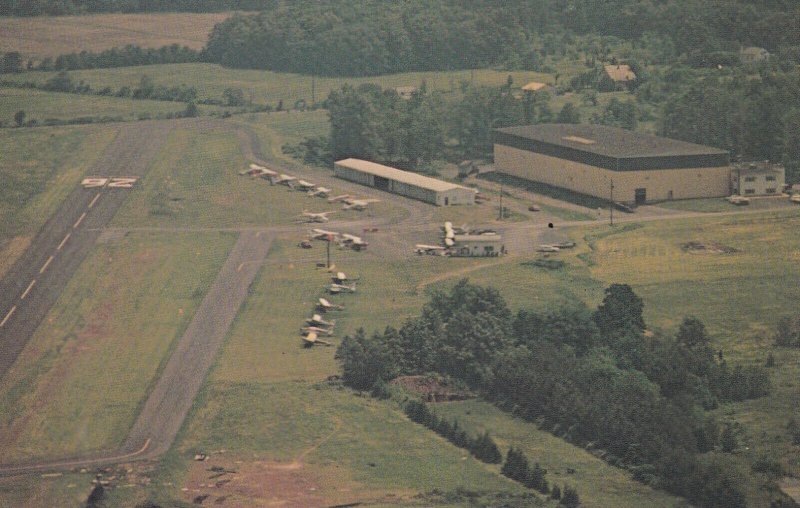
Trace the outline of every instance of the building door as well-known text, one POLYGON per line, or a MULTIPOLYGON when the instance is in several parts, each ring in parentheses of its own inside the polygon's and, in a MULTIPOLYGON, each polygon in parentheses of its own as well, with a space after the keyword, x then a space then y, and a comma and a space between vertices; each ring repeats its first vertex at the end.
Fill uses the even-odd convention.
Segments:
POLYGON ((449 199, 450 198, 446 197, 444 199, 444 205, 447 206, 449 205, 449 199))
POLYGON ((374 176, 374 186, 379 189, 381 190, 388 191, 389 189, 389 180, 386 178, 378 176, 374 176))
POLYGON ((639 188, 635 189, 635 204, 637 205, 641 205, 646 203, 646 189, 644 188, 639 188))
POLYGON ((667 199, 669 200, 673 200, 673 191, 669 189, 667 199))

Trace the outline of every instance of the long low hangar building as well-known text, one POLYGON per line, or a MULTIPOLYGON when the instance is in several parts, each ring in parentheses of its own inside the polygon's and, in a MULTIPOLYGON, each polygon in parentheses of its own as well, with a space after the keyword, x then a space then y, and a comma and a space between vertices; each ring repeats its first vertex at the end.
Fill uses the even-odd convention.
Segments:
POLYGON ((371 187, 427 202, 439 206, 444 206, 466 204, 474 204, 476 190, 415 173, 401 170, 364 160, 350 158, 335 162, 334 167, 335 176, 371 187))
POLYGON ((643 204, 647 202, 704 197, 722 197, 731 194, 729 154, 724 150, 607 126, 580 124, 542 124, 496 129, 494 133, 494 161, 496 171, 512 176, 546 184, 605 199, 611 199, 613 181, 613 200, 617 202, 643 204))

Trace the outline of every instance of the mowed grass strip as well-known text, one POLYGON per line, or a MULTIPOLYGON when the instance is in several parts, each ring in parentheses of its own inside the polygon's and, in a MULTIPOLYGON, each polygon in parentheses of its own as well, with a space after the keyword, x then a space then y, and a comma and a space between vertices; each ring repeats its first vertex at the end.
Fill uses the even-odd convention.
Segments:
MULTIPOLYGON (((300 224, 302 211, 318 212, 336 210, 331 219, 346 220, 367 218, 383 212, 389 214, 392 208, 388 203, 377 203, 365 212, 341 210, 341 205, 329 203, 323 199, 310 197, 305 192, 292 190, 283 185, 272 185, 264 179, 238 175, 239 171, 246 169, 249 162, 243 155, 239 138, 232 128, 214 128, 207 130, 180 128, 173 131, 161 151, 157 162, 140 182, 140 191, 132 195, 113 222, 114 226, 124 227, 217 228, 265 226, 297 224, 298 230, 306 231, 321 224, 300 224)), ((269 136, 264 133, 262 149, 269 154, 272 146, 269 136)))
POLYGON ((52 458, 114 447, 124 438, 160 368, 175 342, 188 324, 234 242, 236 235, 215 233, 205 235, 143 233, 128 235, 117 241, 100 244, 80 268, 12 368, 0 383, 0 423, 4 461, 17 461, 43 457, 52 458))
POLYGON ((650 507, 672 507, 685 506, 684 500, 650 488, 635 481, 625 471, 612 467, 583 449, 575 446, 547 432, 538 429, 535 424, 513 417, 488 403, 478 400, 435 404, 431 407, 436 413, 458 421, 460 426, 473 435, 488 431, 504 453, 512 446, 523 451, 532 466, 537 461, 547 472, 547 479, 551 487, 557 485, 563 490, 564 484, 576 487, 580 496, 581 506, 629 508, 650 507))
POLYGON ((100 128, 89 126, 0 130, 0 181, 4 182, 0 188, 0 277, 27 248, 32 237, 57 208, 111 141, 118 131, 113 125, 100 128))
MULTIPOLYGON (((365 83, 374 83, 388 89, 403 86, 420 86, 424 80, 429 91, 458 92, 463 82, 479 85, 502 86, 511 75, 517 87, 531 81, 553 82, 552 75, 528 71, 498 71, 486 69, 459 71, 441 71, 417 72, 371 77, 314 78, 314 92, 312 96, 312 77, 298 74, 242 69, 230 69, 215 64, 199 63, 187 63, 74 71, 70 72, 73 80, 86 82, 96 89, 108 86, 117 89, 123 86, 136 87, 144 74, 150 76, 155 84, 171 87, 183 84, 196 87, 200 98, 222 99, 225 88, 242 88, 246 100, 258 104, 266 104, 277 107, 279 101, 283 101, 284 108, 294 107, 296 101, 304 100, 310 105, 314 100, 321 102, 326 99, 330 91, 338 89, 345 84, 356 86, 365 83)), ((21 81, 33 81, 43 83, 56 73, 36 71, 5 78, 21 81)))
POLYGON ((726 351, 741 357, 762 357, 757 348, 772 334, 779 317, 792 314, 800 294, 800 272, 796 269, 800 256, 800 238, 796 234, 800 221, 800 215, 794 209, 786 212, 778 212, 644 223, 636 229, 622 227, 620 234, 614 234, 607 225, 581 229, 590 240, 596 235, 607 235, 592 242, 594 249, 588 258, 594 265, 589 268, 591 277, 607 285, 615 282, 631 284, 636 292, 645 300, 645 321, 652 326, 675 330, 685 315, 695 315, 703 321, 717 344, 726 351), (689 242, 736 249, 729 253, 689 253, 682 246, 689 242))
MULTIPOLYGON (((164 116, 181 112, 186 109, 186 104, 179 102, 147 100, 55 92, 50 92, 32 89, 12 88, 0 88, 0 119, 8 125, 15 125, 14 116, 19 111, 25 111, 25 121, 36 120, 40 125, 45 123, 48 119, 62 121, 80 118, 89 118, 100 119, 104 117, 127 121, 164 116)), ((213 106, 198 105, 201 114, 205 114, 223 109, 213 106)))
POLYGON ((226 19, 231 13, 153 13, 149 14, 98 14, 75 16, 0 17, 0 33, 4 34, 0 42, 0 52, 18 51, 26 58, 40 59, 47 56, 54 57, 61 54, 86 50, 98 52, 103 50, 132 44, 147 48, 156 48, 173 44, 177 44, 199 50, 204 46, 214 25, 226 19))

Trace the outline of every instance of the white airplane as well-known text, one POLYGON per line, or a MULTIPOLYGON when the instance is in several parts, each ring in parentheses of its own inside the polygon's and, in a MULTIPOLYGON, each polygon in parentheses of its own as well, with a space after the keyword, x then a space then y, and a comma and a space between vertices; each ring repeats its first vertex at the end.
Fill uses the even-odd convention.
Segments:
POLYGON ((304 180, 298 180, 295 182, 293 182, 289 185, 291 188, 303 191, 308 191, 313 190, 317 185, 304 180))
POLYGON ((293 182, 298 179, 296 177, 284 174, 279 175, 271 178, 272 185, 283 184, 290 186, 291 182, 293 182))
POLYGON ((320 229, 311 229, 311 238, 315 240, 324 240, 329 241, 327 240, 339 238, 341 234, 337 232, 320 229))
POLYGON ((318 338, 317 333, 312 332, 307 335, 303 337, 304 345, 306 347, 311 347, 315 345, 321 345, 329 346, 333 345, 329 342, 318 338))
POLYGON ((444 241, 446 247, 453 247, 455 244, 454 238, 445 238, 444 241))
POLYGON ((315 314, 310 318, 305 321, 310 325, 315 326, 329 327, 331 328, 335 326, 335 320, 327 321, 322 318, 319 314, 315 314))
POLYGON ((248 175, 254 177, 270 178, 276 176, 278 173, 261 166, 255 164, 251 164, 248 169, 239 172, 240 175, 248 175))
POLYGON ((793 194, 789 199, 792 203, 796 203, 800 204, 800 194, 793 194))
POLYGON ((324 335, 331 336, 335 333, 333 329, 324 328, 316 326, 306 326, 301 328, 301 335, 308 335, 312 333, 319 335, 324 335))
POLYGON ((543 244, 538 246, 536 250, 539 252, 558 252, 561 250, 557 247, 552 245, 545 244, 543 244))
POLYGON ((354 279, 349 279, 345 273, 343 272, 337 272, 336 276, 332 276, 332 281, 337 284, 344 284, 348 281, 353 281, 358 280, 358 278, 354 279))
POLYGON ((351 195, 347 194, 342 194, 344 195, 339 195, 328 199, 328 202, 332 203, 337 202, 339 202, 351 199, 351 195))
POLYGON ((333 310, 342 310, 344 306, 330 303, 327 299, 323 298, 319 298, 317 306, 317 309, 321 311, 321 312, 325 312, 333 310))
POLYGON ((329 221, 328 215, 336 211, 331 211, 321 212, 317 213, 304 211, 301 216, 306 217, 305 222, 312 223, 325 223, 329 221))
POLYGON ((343 207, 344 210, 349 210, 351 209, 359 211, 363 211, 371 203, 378 202, 381 200, 375 199, 363 199, 359 200, 350 200, 346 201, 346 203, 343 207))
POLYGON ((432 255, 445 255, 447 249, 444 247, 435 245, 417 244, 415 247, 415 253, 421 255, 425 254, 432 255))
POLYGON ((353 293, 356 292, 356 287, 355 283, 349 285, 332 283, 328 287, 328 291, 332 294, 337 294, 345 292, 353 293))
POLYGON ((324 187, 317 187, 316 189, 310 190, 309 189, 308 195, 312 197, 322 197, 324 198, 328 196, 331 191, 332 190, 324 187))
POLYGON ((359 250, 364 249, 368 246, 368 242, 357 236, 349 234, 342 234, 342 243, 346 246, 353 248, 355 250, 359 250))

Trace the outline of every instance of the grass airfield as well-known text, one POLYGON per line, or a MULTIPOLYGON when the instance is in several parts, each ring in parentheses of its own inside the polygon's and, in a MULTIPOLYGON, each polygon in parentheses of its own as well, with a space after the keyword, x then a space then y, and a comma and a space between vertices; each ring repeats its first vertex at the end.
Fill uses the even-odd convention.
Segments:
MULTIPOLYGON (((0 385, 0 443, 9 460, 62 455, 111 447, 123 439, 137 408, 228 253, 240 228, 279 228, 267 261, 251 288, 211 372, 172 450, 156 464, 134 464, 126 482, 108 490, 110 506, 132 506, 148 498, 167 505, 189 505, 198 494, 229 505, 288 503, 313 505, 368 501, 367 505, 460 506, 467 498, 459 489, 522 494, 523 489, 498 474, 498 468, 479 463, 431 432, 407 420, 395 404, 362 397, 324 381, 338 371, 333 348, 302 349, 298 331, 330 277, 315 265, 326 257, 322 242, 307 251, 295 247, 311 226, 295 223, 303 209, 330 210, 328 202, 236 174, 248 163, 237 128, 253 129, 265 158, 286 169, 327 178, 326 169, 304 167, 281 154, 280 146, 326 130, 327 114, 323 111, 239 115, 219 125, 176 128, 150 171, 114 219, 105 239, 79 270, 11 373, 0 385), (238 471, 214 479, 212 465, 238 471), (191 460, 199 450, 211 454, 208 463, 191 460)), ((784 433, 787 419, 797 411, 798 351, 773 349, 770 337, 779 316, 794 313, 800 292, 798 210, 672 220, 613 227, 589 222, 563 230, 579 247, 551 257, 565 261, 563 268, 552 270, 523 264, 541 256, 527 252, 496 259, 450 259, 411 255, 414 241, 433 240, 440 222, 511 228, 545 220, 545 216, 582 219, 566 211, 526 214, 523 199, 508 199, 514 218, 499 224, 495 200, 475 208, 436 209, 386 198, 365 213, 339 211, 331 217, 343 224, 386 220, 365 253, 331 249, 336 268, 361 278, 357 294, 332 297, 347 308, 329 316, 338 321, 335 342, 362 326, 370 333, 416 315, 431 289, 446 288, 462 277, 498 288, 513 308, 551 309, 570 299, 598 305, 604 287, 614 282, 629 283, 645 301, 645 317, 650 326, 673 332, 685 314, 698 315, 728 359, 762 363, 773 350, 778 366, 770 372, 776 389, 769 397, 719 408, 718 417, 741 423, 740 441, 750 447, 732 457, 746 466, 765 449, 777 454, 789 472, 800 475, 800 464, 784 433), (680 247, 691 240, 736 248, 731 254, 689 254, 680 247)), ((0 232, 1 266, 16 255, 114 136, 114 125, 0 130, 1 174, 20 176, 19 192, 0 204, 2 222, 16 227, 0 232)), ((548 465, 550 481, 576 485, 585 506, 682 506, 682 500, 643 486, 588 453, 478 401, 443 405, 439 410, 476 429, 489 428, 502 446, 521 444, 530 458, 548 465)), ((91 488, 91 474, 68 473, 60 477, 0 479, 0 506, 82 505, 91 488)), ((288 76, 282 86, 288 100, 295 96, 288 76)), ((750 495, 753 507, 762 504, 755 483, 750 495)))

